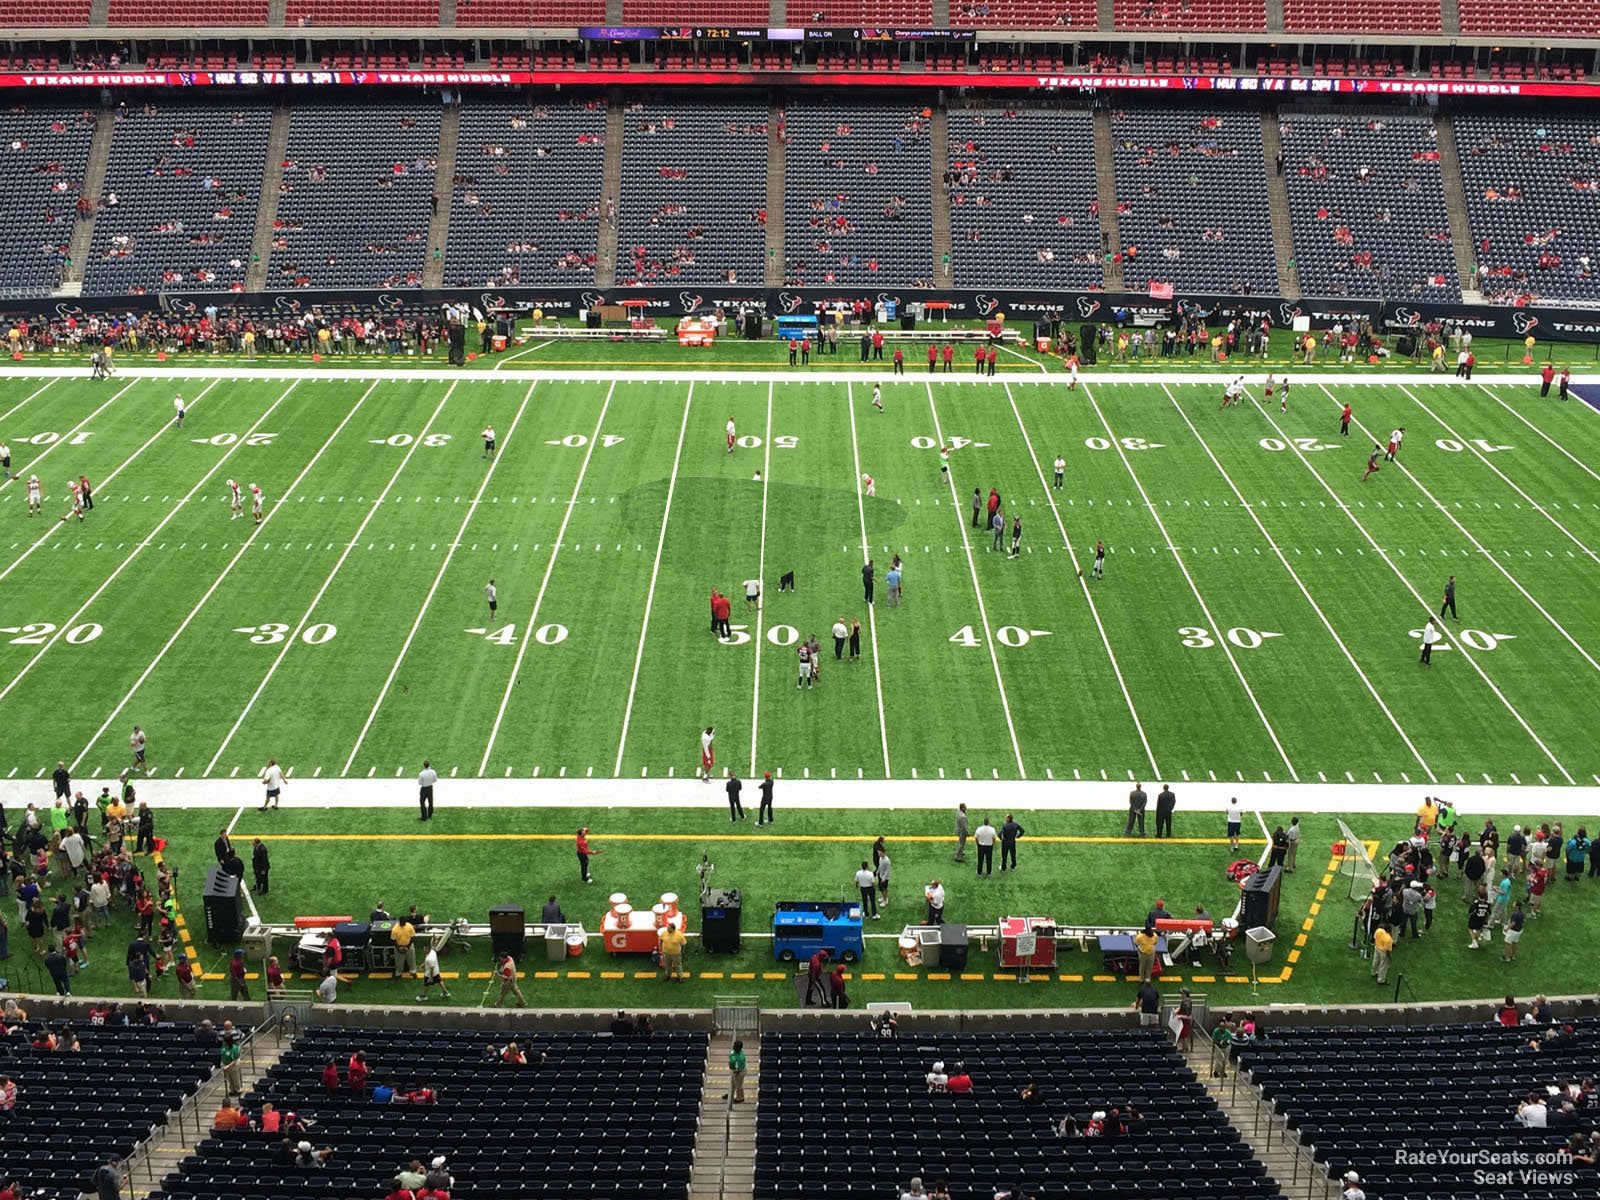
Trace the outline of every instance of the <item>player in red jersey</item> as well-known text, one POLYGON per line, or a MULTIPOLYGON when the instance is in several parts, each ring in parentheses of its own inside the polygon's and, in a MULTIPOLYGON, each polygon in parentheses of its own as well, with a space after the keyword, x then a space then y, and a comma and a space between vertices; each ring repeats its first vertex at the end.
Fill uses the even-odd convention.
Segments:
POLYGON ((736 430, 734 418, 730 416, 726 424, 726 439, 727 451, 730 455, 734 452, 736 437, 736 430))

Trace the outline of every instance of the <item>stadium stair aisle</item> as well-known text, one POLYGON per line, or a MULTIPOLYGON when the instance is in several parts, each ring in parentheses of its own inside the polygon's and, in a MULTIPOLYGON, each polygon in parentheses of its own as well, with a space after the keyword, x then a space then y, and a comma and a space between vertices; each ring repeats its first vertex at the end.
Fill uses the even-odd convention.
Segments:
POLYGON ((619 218, 607 220, 604 215, 607 200, 614 201, 612 212, 620 213, 623 139, 625 124, 625 109, 619 90, 613 89, 608 95, 605 135, 605 156, 602 179, 602 216, 599 223, 595 283, 598 288, 607 289, 615 287, 619 238, 619 218))
POLYGON ((90 10, 88 24, 92 27, 105 26, 108 22, 110 0, 92 0, 90 10))
POLYGON ((440 27, 455 27, 458 22, 458 9, 457 0, 441 0, 440 15, 440 27))
MULTIPOLYGON (((94 199, 97 203, 103 194, 112 136, 115 125, 114 109, 103 105, 100 109, 87 163, 81 195, 94 199)), ((70 264, 62 279, 63 284, 82 284, 85 261, 90 250, 95 221, 94 214, 78 217, 75 223, 68 253, 70 264)))
POLYGON ((1097 0, 1097 13, 1096 28, 1098 32, 1109 33, 1115 29, 1115 0, 1097 0))
POLYGON ((1460 33, 1460 8, 1458 0, 1441 0, 1442 32, 1446 35, 1453 37, 1460 33))
POLYGON ((1285 29, 1285 22, 1283 0, 1267 0, 1266 9, 1267 31, 1273 33, 1282 33, 1285 29))
POLYGON ((1276 167, 1284 155, 1278 114, 1276 110, 1266 110, 1261 115, 1262 136, 1277 272, 1283 296, 1292 300, 1300 298, 1301 292, 1297 269, 1286 183, 1276 167))
POLYGON ((1451 114, 1441 112, 1434 114, 1443 189, 1450 226, 1451 242, 1465 303, 1484 303, 1474 272, 1474 240, 1467 211, 1457 139, 1451 114))
POLYGON ((942 105, 933 108, 929 126, 932 194, 934 198, 932 209, 932 227, 933 259, 937 273, 936 282, 941 287, 950 287, 953 268, 950 199, 950 187, 945 183, 949 168, 949 125, 948 110, 942 105))
MULTIPOLYGON (((142 1170, 130 1166, 132 1187, 129 1193, 130 1200, 141 1200, 162 1190, 164 1183, 179 1172, 183 1162, 191 1156, 192 1146, 188 1144, 182 1122, 169 1122, 151 1144, 149 1161, 150 1173, 148 1178, 142 1170)), ((255 1042, 253 1052, 248 1050, 241 1060, 245 1073, 246 1086, 241 1094, 249 1094, 279 1060, 290 1043, 272 1036, 255 1042)), ((218 1075, 191 1098, 190 1104, 197 1119, 208 1131, 212 1119, 227 1094, 222 1075, 218 1075)))
POLYGON ((250 266, 247 274, 246 289, 252 292, 262 291, 266 285, 283 175, 282 165, 287 153, 290 122, 290 108, 286 102, 280 102, 274 107, 255 227, 252 238, 250 266))
POLYGON ((786 153, 782 134, 783 110, 782 105, 774 104, 769 107, 769 127, 765 243, 766 253, 764 283, 767 288, 780 288, 784 283, 784 210, 786 153))
POLYGON ((434 202, 429 231, 429 256, 423 270, 423 287, 438 288, 443 284, 445 255, 451 214, 461 121, 461 105, 458 97, 456 102, 445 106, 442 113, 440 137, 434 181, 434 202))
MULTIPOLYGON (((1114 146, 1110 108, 1097 106, 1094 113, 1095 169, 1098 191, 1097 196, 1104 263, 1104 288, 1111 291, 1124 290, 1124 278, 1120 254, 1114 259, 1105 255, 1106 248, 1120 252, 1122 245, 1117 210, 1116 181, 1113 150, 1114 146)), ((1109 28, 1109 18, 1102 15, 1102 26, 1109 28)))
POLYGON ((287 0, 269 0, 267 19, 267 26, 272 27, 282 27, 285 23, 285 16, 287 0))
POLYGON ((733 1034, 719 1033, 711 1038, 703 1087, 689 1190, 689 1200, 753 1200, 756 1147, 756 1120, 760 1075, 760 1038, 745 1039, 747 1066, 744 1104, 732 1106, 730 1115, 728 1100, 730 1081, 728 1061, 734 1039, 733 1034))
MULTIPOLYGON (((1192 1049, 1184 1055, 1188 1064, 1257 1161, 1263 1165, 1268 1176, 1277 1181, 1282 1195, 1292 1194, 1303 1188, 1311 1195, 1311 1181, 1297 1181, 1295 1155, 1286 1145, 1290 1136, 1282 1117, 1274 1113, 1269 1120, 1270 1129, 1258 1123, 1256 1102, 1259 1092, 1245 1077, 1232 1074, 1225 1077, 1213 1076, 1213 1047, 1202 1030, 1197 1030, 1192 1049)), ((1230 1070, 1237 1074, 1237 1064, 1230 1064, 1230 1070)))

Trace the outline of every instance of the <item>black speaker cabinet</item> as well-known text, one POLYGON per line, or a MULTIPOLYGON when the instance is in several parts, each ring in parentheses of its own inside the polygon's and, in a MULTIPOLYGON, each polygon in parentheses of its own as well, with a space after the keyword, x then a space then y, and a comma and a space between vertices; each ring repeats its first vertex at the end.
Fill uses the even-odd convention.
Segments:
POLYGON ((521 905, 506 905, 492 908, 488 911, 492 950, 497 957, 508 954, 518 961, 523 957, 525 946, 525 910, 521 905))
POLYGON ((968 935, 965 925, 947 925, 940 926, 940 941, 939 964, 944 970, 953 971, 965 970, 968 963, 968 935))
POLYGON ((704 952, 736 954, 740 951, 742 920, 742 896, 737 889, 720 889, 708 892, 702 902, 701 916, 702 920, 701 941, 704 952))
POLYGON ((237 942, 245 927, 239 879, 217 866, 208 870, 203 897, 207 941, 214 946, 237 942))
POLYGON ((1242 906, 1240 916, 1240 928, 1246 930, 1259 927, 1273 928, 1278 913, 1281 879, 1281 868, 1275 866, 1265 871, 1259 871, 1248 879, 1241 889, 1242 906))

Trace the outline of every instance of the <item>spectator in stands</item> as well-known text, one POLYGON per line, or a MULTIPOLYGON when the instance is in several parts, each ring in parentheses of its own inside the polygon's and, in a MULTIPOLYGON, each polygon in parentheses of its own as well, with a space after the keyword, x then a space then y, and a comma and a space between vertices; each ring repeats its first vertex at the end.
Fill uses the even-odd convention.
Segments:
POLYGON ((311 1142, 303 1140, 296 1143, 293 1161, 293 1165, 304 1168, 309 1167, 324 1168, 335 1151, 330 1147, 315 1149, 311 1142))
POLYGON ((926 1089, 930 1094, 947 1092, 949 1077, 942 1060, 932 1064, 930 1071, 925 1076, 926 1089))
POLYGON ((1548 1110, 1544 1099, 1538 1092, 1530 1091, 1516 1109, 1515 1114, 1517 1122, 1527 1128, 1545 1128, 1548 1124, 1548 1110))
POLYGON ((224 1134, 250 1129, 250 1122, 242 1110, 236 1097, 230 1095, 225 1097, 213 1120, 213 1133, 224 1134))
POLYGON ((922 1178, 912 1176, 907 1187, 900 1195, 900 1200, 927 1200, 927 1193, 924 1188, 922 1178))
POLYGON ((426 1173, 420 1159, 413 1158, 406 1167, 399 1171, 395 1177, 395 1183, 406 1190, 413 1191, 423 1186, 426 1180, 426 1173))
POLYGON ((447 1169, 447 1159, 443 1156, 437 1156, 431 1160, 424 1184, 426 1188, 437 1191, 442 1190, 447 1190, 455 1186, 455 1180, 449 1173, 447 1169))
POLYGON ((113 1156, 108 1158, 95 1172, 91 1181, 97 1200, 121 1200, 122 1189, 125 1184, 131 1188, 131 1181, 123 1170, 119 1159, 113 1156))
POLYGON ((318 1001, 324 1004, 332 1004, 337 1002, 339 977, 334 969, 330 967, 325 969, 323 977, 316 989, 316 994, 318 1001))
POLYGON ((1345 1173, 1342 1179, 1341 1200, 1366 1200, 1365 1192, 1360 1186, 1360 1179, 1358 1173, 1352 1170, 1345 1173))
POLYGON ((336 1059, 330 1058, 325 1064, 321 1076, 323 1085, 330 1097, 340 1088, 342 1081, 336 1059))
POLYGON ((364 1091, 370 1074, 363 1051, 355 1051, 347 1062, 346 1075, 346 1084, 351 1090, 364 1091))
POLYGON ((1507 1027, 1516 1027, 1520 1021, 1520 1017, 1515 1000, 1509 994, 1495 1011, 1494 1020, 1497 1024, 1507 1027))

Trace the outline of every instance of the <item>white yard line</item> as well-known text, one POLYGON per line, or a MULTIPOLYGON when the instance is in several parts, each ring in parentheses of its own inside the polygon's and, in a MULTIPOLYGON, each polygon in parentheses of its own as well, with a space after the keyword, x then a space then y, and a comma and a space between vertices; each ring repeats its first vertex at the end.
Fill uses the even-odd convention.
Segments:
POLYGON ((75 770, 150 676, 253 544, 255 539, 282 509, 282 504, 298 487, 378 385, 378 381, 373 381, 306 465, 284 491, 280 500, 248 534, 231 560, 227 563, 153 659, 121 699, 70 765, 75 770))
MULTIPOLYGON (((1481 556, 1507 579, 1529 604, 1533 606, 1593 669, 1600 672, 1600 664, 1526 589, 1513 573, 1506 569, 1492 551, 1485 547, 1421 481, 1417 476, 1410 471, 1401 458, 1397 458, 1392 465, 1398 468, 1436 508, 1476 549, 1481 556)), ((1376 444, 1384 444, 1358 419, 1353 422, 1362 433, 1376 444)), ((1323 387, 1331 402, 1342 409, 1342 404, 1329 389, 1323 387)), ((1433 609, 1424 601, 1424 606, 1431 615, 1433 609)))
MULTIPOLYGON (((1250 395, 1252 404, 1323 488, 1337 510, 1343 512, 1383 562, 1387 564, 1428 617, 1433 614, 1433 608, 1394 562, 1387 551, 1383 549, 1354 512, 1309 460, 1292 437, 1288 435, 1261 403, 1250 395)), ((1451 643, 1501 702, 1506 709, 1569 783, 1576 782, 1491 678, 1466 645, 1457 639, 1452 639, 1451 643)), ((1342 410, 1342 403, 1335 398, 1332 392, 1327 392, 1331 401, 1342 410)), ((1371 436, 1363 427, 1363 434, 1371 436)))
MULTIPOLYGON (((47 446, 27 464, 29 470, 55 450, 66 444, 91 421, 98 416, 135 385, 136 380, 130 380, 114 393, 111 397, 54 442, 47 446)), ((20 470, 16 470, 10 480, 0 480, 0 489, 8 486, 21 478, 20 470)), ((13 373, 23 373, 14 368, 13 373)))
POLYGON ((248 433, 255 433, 297 385, 292 382, 261 415, 245 436, 235 442, 168 512, 149 534, 134 545, 133 549, 68 619, 64 621, 0 693, 0 701, 11 693, 48 651, 64 637, 66 631, 74 627, 89 608, 156 537, 184 508, 236 451, 245 445, 248 433))
POLYGON ((366 513, 346 544, 331 570, 283 643, 282 647, 202 773, 209 776, 256 703, 269 685, 288 653, 297 642, 315 610, 372 520, 381 510, 390 491, 436 421, 458 385, 452 383, 430 416, 423 424, 380 493, 369 505, 366 513))
POLYGON ((528 648, 533 642, 542 603, 559 556, 565 544, 565 534, 579 500, 579 495, 595 450, 602 440, 602 429, 616 385, 615 380, 608 389, 552 546, 546 568, 521 638, 510 675, 493 723, 478 772, 484 774, 496 741, 528 648))
POLYGON ((1043 361, 1020 352, 1002 343, 998 348, 1008 354, 1023 360, 1036 367, 1042 373, 1049 375, 1050 371, 1043 361))
MULTIPOLYGON (((1600 475, 1586 463, 1503 400, 1483 385, 1478 385, 1483 392, 1565 457, 1596 481, 1600 483, 1600 475)), ((1585 404, 1584 408, 1591 407, 1585 404)))
POLYGON ((388 674, 361 728, 343 768, 344 775, 348 773, 399 671, 473 517, 484 493, 496 471, 537 386, 537 382, 530 384, 507 432, 467 509, 455 536, 451 541, 442 562, 388 674))
MULTIPOLYGON (((995 631, 988 617, 960 498, 955 488, 953 472, 943 472, 962 539, 981 620, 984 627, 984 640, 988 649, 1007 727, 1020 775, 1026 780, 1027 775, 995 647, 995 631)), ((946 445, 937 413, 932 384, 928 383, 926 387, 938 445, 942 448, 946 445)))
POLYGON ((500 359, 491 370, 499 371, 505 364, 555 344, 556 339, 548 339, 537 344, 500 359))
POLYGON ((653 602, 676 484, 695 385, 691 381, 686 399, 658 538, 641 627, 614 767, 614 774, 620 775, 643 656, 653 602))
POLYGON ((1035 466, 1039 481, 1062 538, 1079 585, 1099 634, 1138 735, 1150 765, 1152 777, 1161 775, 1155 754, 1138 714, 1088 583, 1057 505, 1008 382, 1005 391, 1029 455, 1035 466))
MULTIPOLYGON (((886 721, 879 657, 874 605, 866 605, 869 621, 869 628, 878 718, 880 726, 880 739, 885 779, 893 779, 887 740, 886 721)), ((860 526, 863 564, 871 557, 870 546, 865 519, 864 496, 858 438, 853 405, 853 386, 846 384, 846 401, 851 431, 854 473, 853 489, 856 493, 860 526)))
POLYGON ((1463 437, 1408 388, 1402 386, 1400 390, 1431 418, 1464 446, 1533 509, 1557 528, 1592 561, 1600 565, 1600 556, 1546 509, 1525 492, 1519 485, 1503 472, 1471 441, 1463 437))
POLYGON ((40 387, 20 401, 0 416, 0 421, 5 421, 13 416, 34 399, 54 385, 59 377, 49 379, 40 387))
MULTIPOLYGON (((1219 632, 1225 627, 1215 619, 1166 527, 1155 505, 1131 465, 1123 448, 1088 385, 1084 385, 1083 390, 1101 423, 1107 436, 1139 493, 1146 509, 1154 520, 1173 559, 1189 586, 1208 624, 1219 632)), ((1278 752, 1292 780, 1299 781, 1298 773, 1225 639, 1218 636, 1217 645, 1227 658, 1245 694, 1278 752)))
POLYGON ((1437 783, 1438 778, 1395 716, 1332 623, 1295 570, 1280 546, 1269 532, 1259 516, 1255 506, 1251 505, 1166 385, 1162 385, 1163 390, 1213 464, 1227 483, 1242 508, 1250 517, 1270 549, 1284 568, 1382 712, 1387 718, 1430 782, 1437 783))
POLYGON ((754 674, 752 704, 750 756, 748 775, 753 780, 757 774, 758 735, 762 649, 764 638, 764 612, 766 596, 765 562, 771 458, 774 385, 769 381, 768 386, 761 497, 761 517, 757 578, 760 582, 754 643, 754 674))
MULTIPOLYGON (((168 436, 173 430, 169 422, 159 426, 156 433, 141 445, 118 466, 98 481, 90 481, 96 491, 107 486, 150 446, 168 436)), ((59 535, 58 522, 51 521, 46 531, 33 542, 8 566, 0 571, 0 580, 5 579, 43 544, 59 535)), ((190 402, 189 411, 204 398, 207 393, 218 385, 220 380, 209 384, 190 402)))

